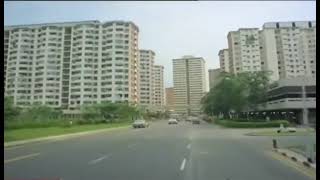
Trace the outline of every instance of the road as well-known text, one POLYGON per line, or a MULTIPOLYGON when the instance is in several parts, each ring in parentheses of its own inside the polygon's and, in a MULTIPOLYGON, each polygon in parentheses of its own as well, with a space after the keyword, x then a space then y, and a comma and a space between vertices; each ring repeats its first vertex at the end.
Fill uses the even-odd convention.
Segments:
POLYGON ((244 130, 224 129, 203 122, 199 125, 193 125, 188 122, 182 122, 177 125, 168 125, 166 121, 158 121, 151 124, 149 128, 143 129, 127 129, 101 133, 64 140, 28 144, 4 149, 4 179, 35 180, 56 180, 60 179, 67 180, 188 180, 285 180, 306 180, 310 178, 299 171, 270 156, 266 152, 271 149, 272 143, 270 137, 255 137, 242 135, 244 130))

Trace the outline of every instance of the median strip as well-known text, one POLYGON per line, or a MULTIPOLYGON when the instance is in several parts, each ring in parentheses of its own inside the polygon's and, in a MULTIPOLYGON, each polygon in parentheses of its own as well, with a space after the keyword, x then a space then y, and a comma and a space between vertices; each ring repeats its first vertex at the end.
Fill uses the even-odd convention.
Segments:
POLYGON ((125 126, 106 128, 104 128, 96 130, 91 130, 79 132, 63 134, 61 135, 56 135, 44 137, 30 139, 24 140, 14 141, 10 142, 6 142, 4 143, 4 147, 10 147, 24 144, 38 142, 42 141, 55 140, 61 140, 69 138, 92 134, 109 131, 120 129, 125 129, 129 127, 128 125, 123 125, 125 126))
POLYGON ((22 156, 17 157, 12 159, 4 160, 4 164, 16 161, 25 159, 33 157, 40 155, 40 153, 32 153, 34 154, 30 154, 22 156))

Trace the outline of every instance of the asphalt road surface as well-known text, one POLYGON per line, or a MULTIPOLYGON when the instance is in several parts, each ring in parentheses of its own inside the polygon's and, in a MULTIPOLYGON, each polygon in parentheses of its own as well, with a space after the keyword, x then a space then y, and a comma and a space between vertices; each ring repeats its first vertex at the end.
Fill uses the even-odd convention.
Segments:
MULTIPOLYGON (((168 125, 166 121, 158 121, 151 124, 149 128, 143 129, 125 129, 101 133, 63 140, 28 144, 4 149, 4 178, 10 180, 88 180, 306 180, 310 178, 299 171, 270 156, 265 152, 270 150, 272 145, 271 138, 267 137, 255 137, 242 135, 244 130, 225 129, 203 122, 199 125, 194 125, 189 122, 181 122, 177 125, 168 125)), ((297 141, 306 141, 302 137, 297 141)))

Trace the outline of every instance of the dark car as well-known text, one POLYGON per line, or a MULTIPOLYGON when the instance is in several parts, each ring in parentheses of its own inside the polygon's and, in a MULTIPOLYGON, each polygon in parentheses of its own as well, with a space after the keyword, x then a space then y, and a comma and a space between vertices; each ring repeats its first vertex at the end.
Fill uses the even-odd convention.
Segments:
POLYGON ((200 124, 200 120, 198 119, 192 119, 192 124, 200 124))

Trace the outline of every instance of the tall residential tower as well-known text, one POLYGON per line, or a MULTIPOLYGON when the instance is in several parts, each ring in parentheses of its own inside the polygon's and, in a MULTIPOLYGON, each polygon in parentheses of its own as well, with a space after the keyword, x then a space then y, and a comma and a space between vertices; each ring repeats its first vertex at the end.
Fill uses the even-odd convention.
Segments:
POLYGON ((201 106, 200 102, 206 91, 205 62, 203 58, 199 57, 185 56, 179 59, 173 59, 173 80, 174 86, 175 108, 175 112, 182 114, 197 114, 201 112, 201 106))

